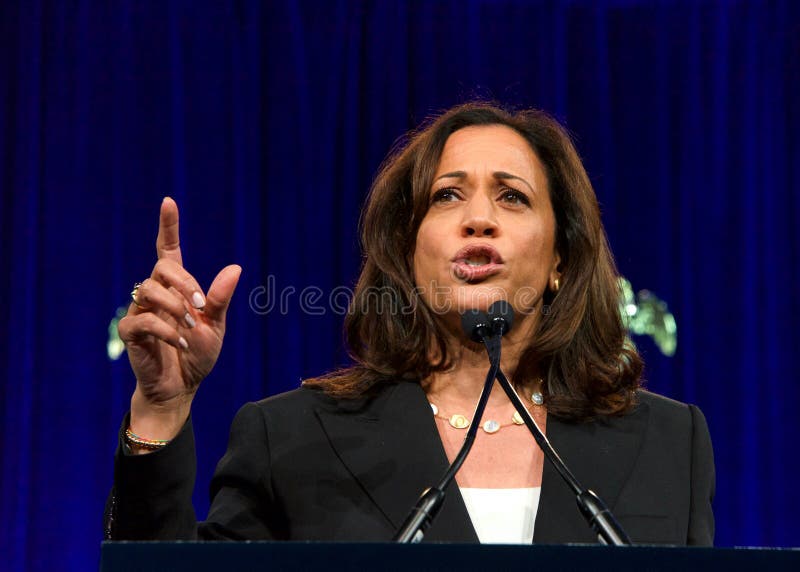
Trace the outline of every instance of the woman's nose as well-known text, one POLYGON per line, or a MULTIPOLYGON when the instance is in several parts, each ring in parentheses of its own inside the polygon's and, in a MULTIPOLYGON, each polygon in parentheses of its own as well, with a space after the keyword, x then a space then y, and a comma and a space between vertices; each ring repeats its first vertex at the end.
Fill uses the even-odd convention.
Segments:
POLYGON ((494 205, 490 198, 479 193, 467 201, 462 224, 462 236, 483 236, 492 237, 496 236, 499 230, 495 214, 494 205))

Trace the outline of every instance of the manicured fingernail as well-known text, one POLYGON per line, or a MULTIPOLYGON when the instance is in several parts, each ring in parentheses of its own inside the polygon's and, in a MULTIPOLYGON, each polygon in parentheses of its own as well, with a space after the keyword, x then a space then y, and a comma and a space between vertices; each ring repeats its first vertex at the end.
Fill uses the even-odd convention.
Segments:
POLYGON ((187 324, 190 328, 194 328, 196 325, 196 323, 194 319, 191 315, 191 314, 187 312, 184 317, 185 320, 187 324))
POLYGON ((205 307, 205 300, 200 292, 194 292, 192 296, 192 302, 195 308, 199 309, 205 307))
POLYGON ((184 337, 180 337, 179 340, 179 344, 184 350, 188 349, 188 344, 184 337))

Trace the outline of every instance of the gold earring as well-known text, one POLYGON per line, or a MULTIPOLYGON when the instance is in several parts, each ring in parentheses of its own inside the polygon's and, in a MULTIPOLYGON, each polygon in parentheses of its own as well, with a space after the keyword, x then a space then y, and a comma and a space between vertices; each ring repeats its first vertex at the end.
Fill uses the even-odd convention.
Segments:
POLYGON ((556 278, 555 280, 554 278, 553 289, 554 292, 558 292, 560 288, 560 283, 559 278, 556 278))

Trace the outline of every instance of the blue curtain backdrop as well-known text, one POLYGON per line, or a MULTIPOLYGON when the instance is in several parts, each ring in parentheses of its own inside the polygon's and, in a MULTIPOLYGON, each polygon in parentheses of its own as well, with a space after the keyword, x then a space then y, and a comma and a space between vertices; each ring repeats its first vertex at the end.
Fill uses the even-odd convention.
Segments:
POLYGON ((800 384, 797 371, 800 270, 800 6, 797 2, 511 1, 189 2, 29 1, 0 3, 0 542, 1 568, 11 570, 88 570, 97 565, 104 499, 110 486, 116 434, 135 383, 125 358, 112 362, 105 353, 109 322, 131 289, 152 268, 159 202, 167 194, 179 201, 185 264, 205 286, 224 264, 238 262, 245 269, 230 312, 228 337, 219 364, 199 392, 195 408, 199 469, 195 502, 199 515, 206 514, 208 480, 225 447, 229 422, 242 403, 298 386, 299 380, 346 362, 341 340, 341 313, 309 311, 354 282, 360 261, 357 228, 360 204, 379 163, 398 136, 433 112, 477 96, 548 110, 569 125, 595 185, 619 268, 637 289, 649 288, 669 303, 679 326, 678 354, 664 358, 646 338, 637 340, 647 360, 650 389, 700 405, 709 419, 718 468, 717 541, 720 545, 799 545, 800 496, 797 491, 800 384), (284 297, 271 312, 256 312, 250 299, 263 286, 284 297), (318 287, 322 302, 300 298, 318 287))

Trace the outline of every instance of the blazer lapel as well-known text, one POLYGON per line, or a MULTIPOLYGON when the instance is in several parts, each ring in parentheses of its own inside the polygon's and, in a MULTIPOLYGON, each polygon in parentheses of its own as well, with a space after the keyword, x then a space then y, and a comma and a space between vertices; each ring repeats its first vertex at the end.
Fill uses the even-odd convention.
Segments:
MULTIPOLYGON (((553 446, 581 484, 597 493, 613 512, 616 501, 634 466, 647 425, 649 410, 648 404, 640 403, 632 413, 623 417, 605 419, 583 424, 571 424, 548 416, 547 425, 547 436, 553 446)), ((596 535, 586 522, 577 506, 575 495, 562 479, 550 462, 546 460, 544 464, 541 493, 534 532, 534 542, 550 544, 563 543, 597 543, 596 535)))
MULTIPOLYGON (((351 410, 323 407, 317 408, 317 414, 332 446, 343 463, 395 529, 400 527, 424 490, 437 482, 447 469, 448 463, 429 405, 419 384, 411 382, 400 382, 384 391, 362 407, 351 410)), ((440 512, 425 537, 426 541, 474 542, 478 539, 457 485, 452 482, 440 512)))

